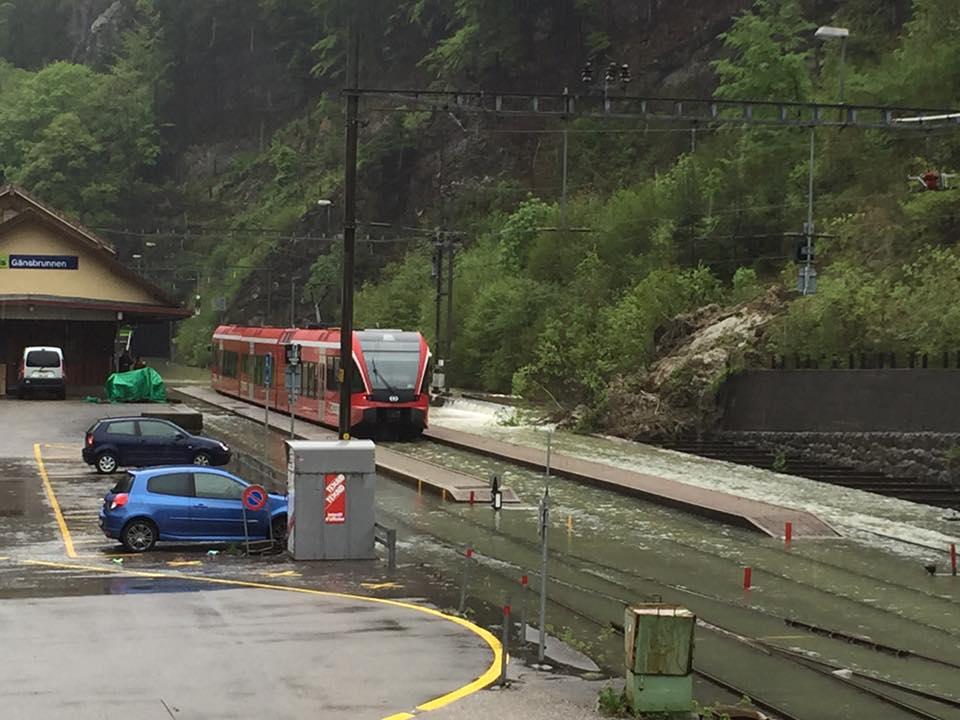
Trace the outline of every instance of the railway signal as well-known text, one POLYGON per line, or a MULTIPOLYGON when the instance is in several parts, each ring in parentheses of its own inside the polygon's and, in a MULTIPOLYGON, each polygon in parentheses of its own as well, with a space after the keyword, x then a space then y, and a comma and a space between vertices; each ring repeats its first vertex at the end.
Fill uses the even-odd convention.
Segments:
POLYGON ((908 179, 918 183, 922 191, 938 191, 951 189, 950 183, 950 179, 957 177, 957 173, 944 173, 934 170, 929 170, 918 176, 909 176, 908 179))

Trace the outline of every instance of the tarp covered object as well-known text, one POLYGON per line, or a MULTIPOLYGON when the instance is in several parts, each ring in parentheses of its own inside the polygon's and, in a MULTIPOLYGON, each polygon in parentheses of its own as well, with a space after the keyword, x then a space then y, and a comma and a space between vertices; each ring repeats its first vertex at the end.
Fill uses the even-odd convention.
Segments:
POLYGON ((113 402, 166 402, 166 393, 164 380, 157 371, 152 368, 146 368, 120 373, 114 373, 110 375, 105 385, 106 398, 113 402))

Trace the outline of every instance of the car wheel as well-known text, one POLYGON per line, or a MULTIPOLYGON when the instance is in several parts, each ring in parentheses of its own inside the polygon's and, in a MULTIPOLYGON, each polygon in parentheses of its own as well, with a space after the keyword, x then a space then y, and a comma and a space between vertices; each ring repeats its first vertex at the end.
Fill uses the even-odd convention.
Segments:
POLYGON ((272 536, 274 541, 279 543, 284 544, 286 540, 287 529, 288 525, 286 516, 278 516, 272 520, 272 536))
POLYGON ((17 392, 17 396, 19 400, 25 400, 26 398, 26 390, 21 386, 19 386, 17 392))
POLYGON ((194 465, 203 466, 211 466, 211 458, 209 454, 205 452, 198 452, 194 455, 193 462, 194 465))
POLYGON ((156 544, 158 537, 158 531, 156 526, 152 521, 142 518, 131 520, 125 527, 121 534, 121 542, 130 552, 141 553, 151 550, 156 544))
POLYGON ((60 400, 65 400, 66 398, 66 390, 64 389, 60 389, 57 394, 57 398, 60 400))
POLYGON ((119 463, 116 455, 109 451, 102 453, 97 457, 96 466, 97 471, 101 474, 109 474, 113 473, 117 470, 119 463))

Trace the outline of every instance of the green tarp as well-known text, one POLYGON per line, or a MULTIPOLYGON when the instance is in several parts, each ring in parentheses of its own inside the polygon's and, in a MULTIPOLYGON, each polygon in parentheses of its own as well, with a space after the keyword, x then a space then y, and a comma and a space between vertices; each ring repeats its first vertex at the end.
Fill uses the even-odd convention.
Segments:
POLYGON ((112 402, 166 402, 166 391, 163 379, 157 371, 148 367, 143 369, 111 374, 105 385, 105 391, 107 399, 112 402))

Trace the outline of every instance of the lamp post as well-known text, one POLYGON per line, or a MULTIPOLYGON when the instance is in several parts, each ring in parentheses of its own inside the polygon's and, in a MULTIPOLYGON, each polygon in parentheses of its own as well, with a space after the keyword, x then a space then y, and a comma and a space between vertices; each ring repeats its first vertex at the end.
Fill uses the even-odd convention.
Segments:
POLYGON ((317 202, 317 207, 326 207, 326 224, 325 235, 328 236, 330 232, 331 224, 331 209, 333 204, 331 200, 327 199, 319 199, 317 202))
POLYGON ((840 52, 839 75, 839 101, 841 105, 845 102, 845 53, 847 40, 850 34, 849 29, 845 28, 829 26, 820 26, 815 33, 815 38, 822 41, 835 39, 839 39, 841 43, 840 52))
MULTIPOLYGON (((807 219, 804 226, 805 246, 804 271, 799 287, 802 295, 806 296, 814 292, 812 260, 813 260, 813 241, 815 234, 813 218, 814 190, 815 140, 815 127, 811 126, 810 132, 807 219)), ((823 41, 838 38, 841 42, 841 52, 839 74, 839 103, 844 104, 844 79, 845 49, 850 30, 846 28, 827 26, 822 26, 814 33, 815 39, 823 41)))

